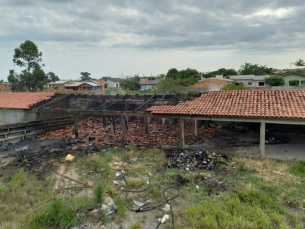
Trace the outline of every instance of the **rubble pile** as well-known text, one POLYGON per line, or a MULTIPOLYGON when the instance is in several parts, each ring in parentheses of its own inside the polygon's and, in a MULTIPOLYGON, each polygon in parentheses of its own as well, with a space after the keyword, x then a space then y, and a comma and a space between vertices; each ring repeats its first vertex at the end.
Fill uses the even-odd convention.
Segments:
POLYGON ((217 167, 218 159, 221 157, 228 159, 226 156, 217 155, 206 150, 200 151, 188 152, 187 150, 183 151, 178 149, 176 150, 168 150, 167 155, 168 158, 170 159, 167 165, 168 168, 174 168, 187 170, 206 169, 210 169, 215 168, 216 165, 217 167))
MULTIPOLYGON (((172 125, 162 124, 160 120, 153 120, 148 124, 149 134, 145 134, 145 129, 143 120, 139 119, 134 119, 127 122, 128 130, 126 128, 126 144, 133 145, 144 148, 147 147, 156 148, 161 146, 159 145, 179 145, 180 141, 180 131, 179 122, 172 125)), ((122 140, 121 127, 121 120, 115 120, 115 131, 113 128, 112 120, 108 120, 104 129, 103 124, 103 118, 93 118, 91 117, 79 122, 79 126, 78 130, 80 143, 86 143, 98 145, 102 145, 117 146, 121 145, 122 140)), ((216 135, 215 128, 210 127, 205 129, 199 128, 199 137, 194 136, 195 128, 193 121, 185 121, 185 140, 186 144, 202 143, 206 139, 210 139, 216 135)), ((60 130, 48 132, 39 139, 42 140, 57 138, 65 139, 67 140, 75 138, 74 127, 73 125, 60 130)))

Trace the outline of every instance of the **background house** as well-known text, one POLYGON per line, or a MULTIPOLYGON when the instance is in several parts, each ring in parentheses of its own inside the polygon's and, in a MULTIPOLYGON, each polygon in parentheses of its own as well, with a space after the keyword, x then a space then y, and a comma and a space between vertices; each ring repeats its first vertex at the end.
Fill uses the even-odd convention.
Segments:
POLYGON ((120 83, 126 80, 126 79, 117 78, 107 77, 103 77, 103 79, 107 85, 108 88, 120 88, 120 83))
POLYGON ((140 84, 140 90, 150 90, 154 88, 159 81, 160 80, 152 80, 148 81, 141 81, 140 84))
POLYGON ((257 76, 253 75, 233 75, 229 78, 234 81, 234 84, 239 84, 243 83, 245 87, 261 87, 266 86, 264 82, 264 79, 271 76, 267 75, 257 76))
POLYGON ((285 86, 290 86, 289 82, 293 80, 295 80, 299 81, 299 86, 305 86, 305 74, 294 72, 286 72, 282 74, 279 74, 279 76, 283 76, 285 83, 284 87, 285 86))
POLYGON ((0 84, 0 92, 11 92, 11 84, 9 83, 4 83, 0 84))
POLYGON ((46 84, 46 87, 52 87, 52 88, 57 86, 58 88, 62 88, 69 82, 67 81, 54 81, 56 82, 51 82, 46 84))
POLYGON ((204 93, 210 91, 218 91, 224 86, 232 84, 233 81, 232 80, 223 78, 223 75, 216 75, 216 77, 214 78, 209 78, 201 80, 196 83, 191 87, 187 88, 186 92, 187 91, 194 91, 198 93, 204 93))

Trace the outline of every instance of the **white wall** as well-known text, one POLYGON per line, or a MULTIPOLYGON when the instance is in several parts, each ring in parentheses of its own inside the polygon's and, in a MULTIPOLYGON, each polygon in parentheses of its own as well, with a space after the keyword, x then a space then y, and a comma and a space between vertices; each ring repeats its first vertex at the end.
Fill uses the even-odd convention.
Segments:
POLYGON ((108 79, 107 78, 107 83, 108 83, 107 87, 120 87, 120 82, 115 82, 108 79))
MULTIPOLYGON (((264 80, 259 81, 255 80, 256 81, 252 80, 234 80, 234 83, 242 83, 247 87, 260 87, 259 84, 259 82, 264 82, 264 80), (253 85, 248 85, 248 82, 251 82, 252 84, 253 85)), ((266 84, 263 85, 266 86, 266 84)))

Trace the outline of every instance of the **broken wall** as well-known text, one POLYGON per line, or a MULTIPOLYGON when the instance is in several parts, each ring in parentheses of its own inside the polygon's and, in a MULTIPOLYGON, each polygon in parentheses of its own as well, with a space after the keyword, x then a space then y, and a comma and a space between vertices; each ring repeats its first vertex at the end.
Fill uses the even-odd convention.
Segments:
POLYGON ((10 109, 0 108, 0 125, 5 125, 9 124, 22 123, 27 122, 40 120, 41 118, 39 113, 36 113, 30 110, 18 109, 10 109))

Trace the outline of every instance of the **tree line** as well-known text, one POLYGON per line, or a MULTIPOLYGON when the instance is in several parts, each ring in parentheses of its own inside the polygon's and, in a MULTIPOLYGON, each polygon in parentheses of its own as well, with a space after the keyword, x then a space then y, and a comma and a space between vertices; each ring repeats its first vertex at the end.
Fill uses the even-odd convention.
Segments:
MULTIPOLYGON (((14 50, 13 61, 14 65, 24 68, 19 74, 13 69, 9 71, 8 82, 11 83, 11 87, 12 91, 26 91, 35 92, 39 90, 43 90, 44 85, 50 82, 54 82, 59 80, 59 77, 53 72, 45 73, 42 67, 45 66, 42 62, 42 52, 39 52, 37 45, 31 41, 27 40, 14 50)), ((214 77, 217 75, 222 75, 227 78, 233 75, 269 75, 273 74, 275 69, 262 65, 246 63, 242 65, 238 71, 233 68, 225 69, 227 68, 221 68, 215 71, 207 72, 199 72, 195 69, 188 68, 183 70, 179 70, 175 68, 172 68, 168 70, 167 74, 162 74, 156 77, 145 77, 146 79, 153 80, 161 80, 157 85, 161 91, 173 93, 183 87, 187 87, 193 85, 201 79, 214 77)), ((136 76, 121 83, 122 89, 136 90, 140 90, 140 76, 134 75, 136 76)), ((274 76, 266 79, 266 84, 273 86, 279 86, 283 83, 283 79, 279 76, 274 76)), ((81 72, 80 81, 92 80, 90 72, 81 72)), ((290 64, 296 65, 298 72, 300 67, 305 66, 304 60, 300 59, 290 64)))

